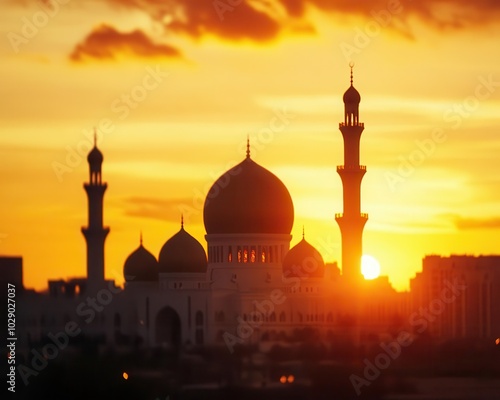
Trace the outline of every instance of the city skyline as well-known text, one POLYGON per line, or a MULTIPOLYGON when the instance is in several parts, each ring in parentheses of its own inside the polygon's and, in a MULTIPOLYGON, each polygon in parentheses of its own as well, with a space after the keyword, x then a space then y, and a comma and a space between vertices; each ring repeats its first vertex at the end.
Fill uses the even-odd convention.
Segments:
MULTIPOLYGON (((162 31, 151 10, 123 10, 119 19, 111 6, 100 6, 98 17, 91 16, 97 5, 92 3, 85 9, 61 2, 61 8, 31 39, 14 46, 12 32, 22 35, 24 16, 30 20, 44 8, 4 5, 2 54, 5 97, 0 117, 6 129, 1 139, 3 188, 0 235, 0 254, 24 256, 25 286, 42 289, 48 280, 85 275, 85 243, 79 230, 86 222, 85 194, 82 185, 87 176, 86 155, 92 146, 93 126, 99 130, 98 146, 104 153, 103 178, 109 185, 105 201, 104 224, 112 228, 106 243, 106 277, 120 282, 124 260, 137 247, 142 230, 146 247, 157 255, 163 242, 178 231, 181 213, 190 232, 206 247, 202 217, 203 200, 213 180, 245 157, 246 138, 251 137, 252 158, 281 178, 289 190, 295 206, 292 246, 299 242, 303 225, 309 242, 319 250, 327 262, 340 261, 340 232, 333 216, 342 209, 342 184, 334 169, 342 163, 342 138, 337 125, 343 118, 342 94, 348 86, 348 62, 356 62, 354 82, 361 94, 360 121, 365 123, 360 163, 369 167, 362 186, 363 208, 370 216, 364 232, 363 249, 381 262, 382 271, 399 290, 406 289, 426 254, 497 254, 494 235, 500 219, 495 198, 498 179, 495 174, 500 76, 496 74, 499 57, 494 46, 498 23, 474 24, 472 15, 466 27, 437 28, 403 1, 397 10, 379 2, 362 14, 344 10, 308 11, 308 19, 318 31, 313 35, 292 27, 267 41, 251 35, 242 43, 234 42, 229 32, 213 30, 193 41, 180 27, 167 29, 175 14, 163 15, 162 31), (349 26, 337 20, 340 15, 351 19, 349 26), (383 16, 389 15, 393 23, 383 26, 383 16), (107 54, 115 55, 115 60, 103 60, 107 54), (94 29, 85 41, 87 29, 94 29), (399 22, 405 22, 406 35, 399 22)), ((238 9, 227 11, 219 21, 221 10, 211 9, 220 24, 230 24, 238 9)))

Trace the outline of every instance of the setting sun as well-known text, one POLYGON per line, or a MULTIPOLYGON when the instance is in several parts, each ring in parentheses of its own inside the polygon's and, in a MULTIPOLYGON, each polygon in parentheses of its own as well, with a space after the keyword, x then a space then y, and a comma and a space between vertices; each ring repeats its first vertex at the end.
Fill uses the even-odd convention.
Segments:
POLYGON ((365 279, 370 280, 377 278, 380 274, 380 265, 377 259, 370 255, 363 255, 361 261, 361 265, 362 273, 365 279))

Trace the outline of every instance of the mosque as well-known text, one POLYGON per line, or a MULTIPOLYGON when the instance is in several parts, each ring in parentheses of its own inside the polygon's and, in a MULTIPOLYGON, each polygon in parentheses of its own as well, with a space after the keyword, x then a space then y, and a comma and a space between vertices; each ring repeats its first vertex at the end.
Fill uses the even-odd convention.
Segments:
POLYGON ((278 177, 252 159, 249 145, 244 159, 217 179, 208 193, 203 212, 208 254, 200 242, 188 233, 182 221, 178 232, 165 242, 157 257, 140 243, 124 262, 124 289, 117 288, 113 282, 104 280, 104 262, 105 240, 111 228, 104 226, 103 200, 107 185, 103 180, 103 155, 96 144, 88 155, 89 179, 84 185, 88 200, 88 224, 82 230, 87 246, 87 277, 64 280, 49 281, 48 294, 30 293, 24 296, 31 312, 21 322, 28 343, 37 343, 50 332, 64 331, 69 321, 76 321, 85 337, 92 337, 107 345, 136 345, 152 347, 159 346, 175 348, 190 345, 222 344, 233 350, 235 345, 288 340, 305 332, 319 339, 342 340, 378 335, 401 309, 400 302, 395 302, 396 292, 390 287, 387 278, 380 278, 369 285, 382 293, 363 310, 359 298, 371 291, 361 276, 362 232, 368 216, 361 212, 360 189, 366 167, 359 164, 359 145, 364 126, 359 120, 360 95, 353 85, 351 68, 351 83, 343 97, 345 106, 344 121, 338 125, 344 140, 344 165, 336 167, 343 184, 344 213, 335 214, 342 236, 342 274, 336 263, 326 264, 318 250, 308 243, 304 235, 298 244, 290 248, 294 218, 293 201, 286 187, 278 177), (367 314, 360 326, 359 312, 367 314))
MULTIPOLYGON (((217 179, 206 196, 203 213, 207 254, 203 245, 189 234, 181 219, 179 231, 165 242, 157 257, 141 243, 125 260, 123 269, 125 284, 123 290, 104 278, 104 262, 105 240, 111 228, 104 226, 103 200, 107 185, 103 180, 103 155, 95 144, 88 156, 89 180, 84 186, 88 199, 88 224, 82 230, 87 246, 87 277, 64 280, 49 281, 48 293, 26 292, 19 309, 30 310, 18 318, 19 333, 25 341, 28 350, 59 332, 68 332, 69 323, 78 337, 112 347, 160 347, 177 350, 190 346, 221 345, 233 353, 235 346, 310 339, 342 343, 376 343, 407 326, 412 307, 409 293, 396 293, 384 276, 368 282, 361 276, 362 234, 369 215, 361 212, 361 182, 367 168, 360 164, 360 139, 365 125, 359 121, 360 93, 353 87, 352 67, 350 85, 344 95, 344 120, 338 125, 344 140, 344 165, 336 167, 343 186, 343 212, 335 215, 342 237, 342 272, 336 264, 325 264, 320 252, 309 243, 304 235, 299 243, 290 249, 294 219, 294 205, 287 188, 278 177, 252 159, 248 143, 245 158, 217 179)), ((419 289, 418 306, 428 298, 424 274, 413 284, 419 289)), ((488 335, 496 328, 489 316, 488 335)), ((463 306, 460 311, 474 313, 474 309, 463 306)), ((482 310, 484 315, 494 313, 494 309, 482 310)), ((464 330, 457 325, 457 335, 464 330)))

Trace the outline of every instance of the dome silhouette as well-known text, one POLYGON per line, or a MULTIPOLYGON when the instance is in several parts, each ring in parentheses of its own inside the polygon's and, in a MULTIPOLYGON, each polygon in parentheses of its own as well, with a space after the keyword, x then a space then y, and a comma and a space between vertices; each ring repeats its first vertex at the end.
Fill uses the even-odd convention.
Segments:
POLYGON ((158 281, 158 263, 154 255, 144 248, 142 241, 139 247, 127 257, 123 269, 124 277, 127 282, 146 281, 158 281))
POLYGON ((101 151, 94 145, 93 149, 90 151, 87 157, 88 163, 92 165, 98 164, 98 165, 102 164, 103 160, 103 155, 101 151))
POLYGON ((359 104, 361 99, 359 92, 355 89, 353 85, 351 83, 351 85, 346 91, 343 96, 343 100, 344 104, 359 104))
POLYGON ((276 234, 289 234, 293 225, 294 215, 293 203, 289 193, 282 181, 269 171, 256 163, 251 159, 247 150, 247 158, 218 178, 209 191, 204 206, 204 222, 207 234, 239 234, 243 233, 276 234))
POLYGON ((159 269, 160 273, 205 273, 207 269, 207 259, 205 251, 201 244, 195 238, 185 231, 182 224, 180 231, 170 238, 163 246, 159 255, 159 269))
POLYGON ((320 253, 310 244, 303 238, 300 242, 289 250, 283 261, 283 274, 285 278, 290 277, 321 278, 324 276, 325 266, 324 261, 320 253))

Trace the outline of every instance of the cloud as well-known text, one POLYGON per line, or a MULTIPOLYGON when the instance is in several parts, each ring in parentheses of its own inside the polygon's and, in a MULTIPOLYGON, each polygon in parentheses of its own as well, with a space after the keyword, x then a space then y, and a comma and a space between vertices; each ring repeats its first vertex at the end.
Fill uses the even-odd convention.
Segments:
MULTIPOLYGON (((336 23, 341 23, 343 17, 357 16, 380 24, 409 38, 414 38, 409 24, 415 17, 426 24, 440 30, 452 29, 480 28, 489 23, 496 23, 500 14, 500 2, 496 0, 418 0, 370 0, 362 1, 340 0, 105 0, 111 7, 144 12, 165 28, 165 33, 180 33, 195 38, 211 35, 231 41, 250 40, 256 42, 266 42, 275 39, 284 31, 305 34, 312 34, 316 32, 312 18, 311 8, 336 17, 336 23)), ((116 53, 116 46, 140 56, 179 56, 178 51, 170 46, 155 44, 140 30, 127 34, 121 34, 107 25, 90 34, 73 54, 77 61, 81 55, 100 59, 104 58, 111 59, 116 53), (128 46, 127 39, 133 43, 128 46)), ((57 0, 42 0, 46 5, 57 0)), ((349 18, 345 18, 346 22, 350 22, 349 18)))
POLYGON ((361 16, 368 20, 385 21, 383 25, 404 33, 407 37, 411 37, 406 25, 411 18, 416 16, 425 23, 439 29, 461 29, 473 26, 480 27, 489 22, 496 22, 500 11, 500 3, 496 0, 479 0, 472 2, 468 0, 423 0, 419 1, 403 0, 379 0, 359 1, 337 0, 172 0, 168 2, 156 0, 107 0, 113 4, 147 11, 155 19, 164 23, 166 29, 186 34, 196 38, 209 34, 230 40, 250 39, 254 41, 267 41, 275 38, 294 21, 309 29, 292 29, 306 33, 314 32, 313 23, 308 19, 310 15, 309 11, 312 6, 326 13, 338 16, 361 16))
POLYGON ((129 197, 124 200, 125 204, 125 214, 129 216, 145 218, 149 218, 157 220, 163 220, 173 222, 180 222, 181 215, 184 213, 185 220, 191 215, 198 213, 201 215, 201 210, 196 210, 193 206, 193 198, 167 199, 144 197, 129 197))
POLYGON ((120 32, 108 25, 103 24, 94 30, 86 37, 84 41, 76 46, 70 56, 70 59, 75 62, 84 62, 89 59, 104 60, 114 60, 120 56, 127 55, 144 58, 158 57, 163 58, 180 58, 181 54, 179 50, 169 45, 154 43, 142 30, 137 30, 127 33, 120 32))
POLYGON ((271 14, 271 9, 264 6, 260 8, 254 6, 252 2, 240 1, 242 2, 232 1, 234 6, 225 0, 204 1, 196 0, 172 0, 170 18, 162 19, 166 22, 166 28, 171 31, 182 33, 195 38, 199 38, 208 34, 235 41, 247 39, 255 41, 268 41, 277 37, 282 28, 280 21, 276 16, 271 14))
POLYGON ((416 16, 425 23, 440 28, 463 28, 473 25, 482 25, 486 22, 496 22, 500 9, 500 3, 496 0, 479 0, 472 2, 468 0, 422 0, 418 1, 406 0, 379 0, 359 1, 337 0, 279 0, 288 10, 291 15, 294 11, 296 16, 306 16, 306 4, 311 4, 322 11, 339 14, 364 16, 368 19, 375 19, 376 14, 383 18, 396 17, 406 21, 412 16, 416 16))
POLYGON ((484 229, 500 229, 500 217, 482 218, 469 218, 455 217, 454 222, 457 229, 461 230, 484 229))

